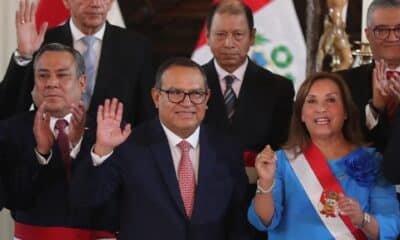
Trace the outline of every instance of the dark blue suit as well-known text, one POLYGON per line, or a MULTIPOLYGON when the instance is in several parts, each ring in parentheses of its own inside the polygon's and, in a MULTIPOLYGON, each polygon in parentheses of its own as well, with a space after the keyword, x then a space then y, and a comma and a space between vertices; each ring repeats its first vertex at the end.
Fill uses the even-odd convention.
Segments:
POLYGON ((185 240, 183 239, 200 240, 248 239, 246 227, 246 213, 245 196, 247 181, 239 150, 229 139, 214 132, 202 125, 200 132, 200 154, 198 178, 198 182, 192 218, 188 220, 185 213, 171 154, 167 139, 158 119, 144 124, 135 129, 127 141, 117 148, 111 156, 101 166, 93 167, 88 151, 85 164, 80 165, 74 172, 71 191, 76 204, 85 205, 98 205, 105 201, 113 194, 119 193, 121 197, 120 208, 121 222, 119 239, 127 240, 136 239, 158 240, 163 239, 185 240))
MULTIPOLYGON (((0 150, 3 161, 7 163, 8 172, 4 179, 7 192, 14 197, 8 201, 7 207, 11 208, 13 218, 20 223, 37 226, 54 226, 78 228, 108 230, 116 230, 117 226, 117 222, 107 216, 103 217, 101 216, 110 210, 108 206, 101 209, 78 208, 71 206, 69 199, 69 183, 66 178, 64 166, 57 144, 55 143, 52 150, 53 154, 51 159, 48 165, 40 165, 37 160, 34 150, 36 143, 33 133, 33 124, 35 112, 27 112, 9 119, 0 122, 0 150), (18 204, 18 210, 14 205, 18 204), (20 209, 21 204, 24 208, 20 209)), ((72 161, 72 171, 79 162, 74 159, 72 161)), ((85 148, 86 137, 81 146, 85 148)))

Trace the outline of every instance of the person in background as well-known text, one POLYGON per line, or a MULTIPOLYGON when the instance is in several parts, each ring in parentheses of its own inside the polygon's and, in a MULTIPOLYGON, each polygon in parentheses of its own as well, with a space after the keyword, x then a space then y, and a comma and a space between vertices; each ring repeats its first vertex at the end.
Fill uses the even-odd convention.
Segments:
POLYGON ((397 79, 400 74, 392 74, 400 69, 400 0, 373 0, 370 5, 367 12, 367 25, 365 32, 367 38, 372 52, 373 63, 350 69, 338 72, 346 81, 349 86, 353 99, 360 112, 360 121, 364 133, 368 141, 372 142, 374 147, 381 152, 384 150, 390 134, 390 123, 398 104, 399 98, 400 84, 397 79), (376 75, 376 71, 383 67, 387 73, 383 80, 389 83, 386 94, 382 92, 379 79, 376 75))
POLYGON ((307 78, 300 87, 295 100, 288 143, 283 149, 275 153, 268 145, 258 156, 255 164, 259 176, 256 195, 248 211, 248 218, 252 225, 261 230, 268 230, 270 239, 394 239, 400 233, 400 214, 394 186, 383 177, 380 166, 381 155, 373 149, 364 147, 358 122, 357 109, 352 101, 348 87, 342 78, 332 73, 317 73, 307 78))
POLYGON ((83 55, 86 64, 87 86, 83 98, 89 114, 95 115, 98 106, 107 98, 117 97, 125 104, 126 108, 123 121, 136 125, 144 120, 153 118, 155 111, 149 92, 153 84, 153 73, 150 48, 148 41, 141 36, 128 30, 110 24, 105 20, 114 0, 98 0, 94 1, 80 0, 64 0, 65 7, 70 10, 70 19, 60 26, 47 30, 47 23, 42 24, 37 32, 35 21, 36 5, 28 0, 20 0, 19 8, 16 13, 17 48, 12 57, 4 78, 0 85, 0 120, 18 113, 28 111, 33 103, 30 93, 34 84, 34 77, 32 69, 32 61, 33 57, 40 46, 47 43, 58 42, 76 49, 83 55))

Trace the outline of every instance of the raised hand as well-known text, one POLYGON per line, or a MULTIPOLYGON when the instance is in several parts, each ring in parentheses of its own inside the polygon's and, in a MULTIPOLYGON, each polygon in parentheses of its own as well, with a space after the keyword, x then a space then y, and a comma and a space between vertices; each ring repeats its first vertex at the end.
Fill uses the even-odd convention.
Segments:
POLYGON ((80 101, 77 107, 74 103, 71 106, 71 110, 72 116, 71 121, 69 127, 69 139, 73 147, 74 146, 79 143, 79 141, 83 135, 85 129, 86 117, 86 109, 84 104, 83 101, 80 101))
POLYGON ((16 13, 15 21, 17 33, 17 42, 18 50, 21 55, 25 57, 32 57, 34 53, 39 49, 42 44, 44 40, 44 36, 47 29, 48 23, 44 22, 40 28, 39 32, 37 32, 35 19, 36 9, 36 5, 33 1, 31 4, 29 0, 20 0, 19 4, 19 8, 16 13))
POLYGON ((387 64, 383 61, 385 60, 379 60, 378 62, 377 60, 375 67, 373 71, 373 105, 379 109, 383 110, 386 104, 389 99, 389 86, 388 81, 386 78, 386 74, 387 64))
POLYGON ((116 147, 122 143, 127 139, 131 132, 131 125, 126 123, 125 128, 121 129, 121 123, 123 112, 123 104, 114 97, 111 102, 109 99, 105 99, 104 106, 99 104, 97 115, 97 122, 96 141, 94 151, 97 155, 104 156, 111 152, 116 147))
POLYGON ((45 155, 49 154, 54 142, 54 136, 50 129, 50 116, 44 112, 46 102, 43 102, 39 107, 35 115, 33 128, 33 132, 36 142, 36 149, 40 154, 45 155))
POLYGON ((274 178, 276 167, 276 157, 275 152, 271 149, 270 145, 268 145, 257 155, 255 163, 255 167, 259 177, 259 184, 262 185, 267 188, 271 186, 274 178))

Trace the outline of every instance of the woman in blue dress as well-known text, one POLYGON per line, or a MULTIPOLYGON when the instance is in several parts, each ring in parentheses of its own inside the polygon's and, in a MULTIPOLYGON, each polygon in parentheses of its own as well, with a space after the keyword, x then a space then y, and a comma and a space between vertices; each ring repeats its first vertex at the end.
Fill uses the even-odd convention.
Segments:
POLYGON ((267 231, 271 240, 284 239, 394 239, 399 235, 400 221, 399 205, 396 196, 395 188, 382 175, 379 167, 380 155, 371 148, 364 147, 356 108, 353 102, 348 88, 342 78, 333 73, 319 73, 309 77, 300 87, 294 105, 289 139, 283 150, 275 152, 268 146, 257 156, 255 166, 258 174, 257 191, 248 212, 248 219, 253 226, 260 230, 267 231))

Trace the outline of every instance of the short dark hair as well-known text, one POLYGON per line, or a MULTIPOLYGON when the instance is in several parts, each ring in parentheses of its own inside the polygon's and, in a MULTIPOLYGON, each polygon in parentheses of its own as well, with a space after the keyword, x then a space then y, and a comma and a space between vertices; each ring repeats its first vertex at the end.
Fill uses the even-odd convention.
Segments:
POLYGON ((216 13, 222 14, 225 13, 233 15, 245 14, 247 21, 248 27, 251 32, 254 27, 254 19, 252 11, 248 5, 241 1, 238 1, 238 4, 230 3, 225 3, 222 1, 217 3, 213 4, 209 12, 208 13, 206 20, 206 25, 208 33, 210 33, 212 22, 214 17, 216 13))
POLYGON ((372 15, 375 10, 379 8, 396 8, 400 7, 400 0, 375 0, 373 1, 372 1, 368 8, 367 15, 367 26, 370 27, 372 26, 372 15))
POLYGON ((315 82, 327 79, 332 81, 338 86, 342 100, 344 109, 347 115, 346 119, 343 126, 342 131, 345 139, 356 146, 360 146, 365 144, 361 130, 359 120, 359 112, 354 102, 353 102, 351 94, 346 82, 341 76, 335 73, 321 72, 310 75, 301 85, 297 93, 295 101, 293 105, 293 113, 292 115, 288 141, 283 148, 292 150, 298 148, 298 150, 302 151, 308 148, 312 142, 308 130, 302 120, 302 111, 305 100, 315 82))
POLYGON ((159 89, 161 88, 163 75, 168 69, 174 66, 179 66, 183 67, 194 68, 198 70, 201 74, 204 81, 204 85, 206 89, 208 89, 207 78, 205 73, 201 66, 192 60, 188 58, 184 57, 175 57, 167 60, 159 66, 159 67, 156 73, 156 79, 155 83, 154 88, 159 89))
POLYGON ((70 53, 73 57, 76 68, 76 72, 77 78, 79 78, 83 75, 85 74, 85 65, 84 60, 82 56, 78 51, 71 47, 60 43, 50 43, 43 45, 36 53, 34 59, 33 65, 34 71, 36 71, 37 65, 38 62, 43 54, 47 52, 65 52, 70 53))

